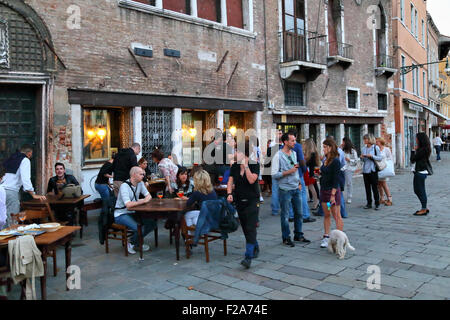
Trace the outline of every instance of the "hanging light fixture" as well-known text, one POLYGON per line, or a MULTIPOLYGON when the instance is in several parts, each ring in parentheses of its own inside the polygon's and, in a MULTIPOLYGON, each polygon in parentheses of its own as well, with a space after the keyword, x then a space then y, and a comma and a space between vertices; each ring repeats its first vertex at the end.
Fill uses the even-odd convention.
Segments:
POLYGON ((238 129, 234 126, 231 126, 229 130, 232 135, 234 136, 236 134, 237 130, 238 129))

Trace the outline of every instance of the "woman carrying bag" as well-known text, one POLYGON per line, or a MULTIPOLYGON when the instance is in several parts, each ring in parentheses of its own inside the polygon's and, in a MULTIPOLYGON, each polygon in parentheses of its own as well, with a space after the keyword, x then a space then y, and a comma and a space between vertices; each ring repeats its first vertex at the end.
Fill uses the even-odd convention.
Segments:
POLYGON ((415 212, 414 215, 419 216, 427 215, 429 213, 429 209, 427 207, 427 198, 425 186, 425 180, 427 177, 427 175, 432 175, 433 173, 429 158, 431 154, 431 149, 430 142, 428 137, 425 133, 421 132, 416 134, 416 144, 415 151, 411 151, 411 155, 410 159, 411 163, 415 163, 414 171, 414 181, 413 179, 414 192, 419 199, 421 203, 422 209, 415 212))
POLYGON ((371 134, 365 134, 363 137, 365 147, 362 148, 362 153, 360 157, 364 163, 363 166, 363 174, 364 182, 366 193, 366 197, 367 203, 364 209, 368 209, 372 208, 372 191, 374 196, 375 204, 375 210, 379 210, 380 201, 379 196, 378 187, 377 189, 378 181, 378 176, 377 163, 374 161, 380 161, 383 159, 380 153, 380 149, 376 146, 376 142, 375 137, 371 134))
POLYGON ((385 142, 384 138, 380 137, 376 139, 376 144, 380 149, 380 153, 385 161, 386 163, 386 168, 378 173, 378 189, 380 197, 380 204, 384 204, 387 206, 392 206, 392 196, 389 188, 387 182, 390 176, 393 176, 393 157, 391 152, 389 148, 385 146, 385 142), (387 200, 384 200, 384 193, 386 193, 387 200))

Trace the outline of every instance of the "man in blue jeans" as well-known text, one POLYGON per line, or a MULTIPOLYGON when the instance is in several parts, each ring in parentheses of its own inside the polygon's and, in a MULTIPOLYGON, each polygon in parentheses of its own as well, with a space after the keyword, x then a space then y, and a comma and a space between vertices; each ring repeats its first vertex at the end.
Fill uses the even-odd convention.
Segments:
MULTIPOLYGON (((133 216, 134 212, 132 208, 149 202, 151 200, 151 196, 142 181, 145 174, 143 169, 139 167, 132 167, 130 171, 130 179, 125 181, 120 187, 114 213, 115 223, 126 226, 133 234, 128 245, 127 249, 130 254, 134 254, 137 252, 133 249, 139 247, 138 231, 138 224, 133 216), (139 199, 140 193, 146 198, 139 199)), ((143 219, 143 225, 142 238, 143 238, 157 227, 155 219, 143 219)), ((142 249, 144 251, 150 250, 149 245, 143 244, 142 249)))
POLYGON ((296 140, 294 135, 286 133, 282 137, 283 147, 275 156, 272 167, 273 175, 273 179, 277 180, 279 189, 278 189, 281 208, 281 212, 280 216, 283 244, 290 247, 294 247, 295 246, 290 237, 289 220, 289 207, 291 204, 294 212, 294 241, 309 243, 310 241, 305 238, 302 231, 302 202, 300 190, 302 188, 298 169, 299 167, 296 154, 293 150, 296 140))

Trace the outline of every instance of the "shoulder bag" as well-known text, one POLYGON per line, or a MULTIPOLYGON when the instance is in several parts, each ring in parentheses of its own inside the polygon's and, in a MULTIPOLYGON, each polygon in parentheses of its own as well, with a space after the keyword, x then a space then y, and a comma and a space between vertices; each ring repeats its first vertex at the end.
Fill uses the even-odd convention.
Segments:
MULTIPOLYGON (((383 157, 381 161, 380 159, 379 161, 372 158, 371 160, 374 161, 376 172, 382 171, 382 170, 386 168, 387 165, 385 160, 383 157)), ((374 146, 374 154, 377 155, 376 146, 374 146)))

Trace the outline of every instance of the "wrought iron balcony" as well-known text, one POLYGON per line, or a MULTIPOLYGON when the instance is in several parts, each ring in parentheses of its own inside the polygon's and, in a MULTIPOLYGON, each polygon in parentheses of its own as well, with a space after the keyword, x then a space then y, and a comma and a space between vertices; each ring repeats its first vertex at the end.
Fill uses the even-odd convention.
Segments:
POLYGON ((336 41, 328 43, 328 47, 329 51, 328 56, 333 58, 337 57, 346 59, 352 62, 353 62, 353 47, 352 45, 336 41))
POLYGON ((285 31, 279 34, 280 38, 280 44, 282 48, 281 65, 281 74, 284 79, 286 79, 290 77, 294 71, 300 71, 306 74, 309 79, 313 80, 319 76, 326 67, 327 60, 326 57, 326 36, 313 32, 302 29, 298 29, 296 33, 294 30, 285 31))
POLYGON ((394 59, 392 56, 384 55, 377 55, 376 58, 376 62, 377 76, 383 75, 383 74, 388 77, 392 76, 397 70, 396 69, 394 65, 394 59))

